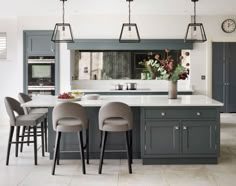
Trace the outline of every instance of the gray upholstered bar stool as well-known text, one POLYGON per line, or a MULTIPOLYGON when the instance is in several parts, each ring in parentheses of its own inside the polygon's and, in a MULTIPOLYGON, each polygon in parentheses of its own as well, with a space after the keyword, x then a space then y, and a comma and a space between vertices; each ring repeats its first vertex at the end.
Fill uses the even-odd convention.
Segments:
POLYGON ((100 108, 99 113, 99 128, 102 132, 102 144, 100 156, 99 171, 98 173, 101 174, 102 172, 103 159, 104 155, 105 148, 107 136, 108 131, 109 132, 125 132, 128 161, 128 166, 130 175, 132 173, 132 169, 131 165, 132 161, 132 136, 133 120, 133 116, 131 108, 126 104, 121 102, 110 102, 105 104, 100 108))
MULTIPOLYGON (((44 114, 30 113, 27 115, 25 115, 22 107, 21 107, 19 102, 13 98, 7 97, 4 100, 7 112, 9 116, 10 120, 10 130, 8 144, 7 154, 6 165, 10 164, 9 163, 9 158, 11 146, 11 144, 16 144, 15 156, 18 157, 18 145, 24 143, 34 143, 34 157, 35 165, 37 165, 37 126, 40 122, 41 124, 41 128, 43 128, 44 114), (33 128, 33 134, 34 140, 32 141, 19 141, 19 137, 22 137, 18 134, 20 133, 20 128, 21 126, 25 126, 29 127, 29 126, 33 128), (16 126, 16 141, 12 141, 14 130, 16 126)), ((42 137, 42 144, 43 142, 43 135, 42 137)))
MULTIPOLYGON (((44 151, 48 152, 47 151, 47 143, 48 145, 47 138, 47 125, 48 109, 46 108, 37 108, 23 107, 25 115, 26 114, 33 113, 37 113, 44 114, 44 124, 43 131, 40 132, 44 132, 44 145, 46 146, 42 146, 42 156, 44 156, 44 151)), ((21 103, 25 103, 30 101, 32 100, 30 96, 24 93, 19 93, 18 96, 18 98, 21 103)), ((26 129, 28 129, 28 133, 30 136, 30 132, 31 128, 29 127, 23 127, 22 134, 22 141, 24 140, 24 136, 25 136, 26 129)), ((23 142, 21 145, 20 152, 22 152, 23 148, 23 142)), ((29 141, 29 136, 28 139, 29 141)))
POLYGON ((83 107, 79 104, 71 102, 67 102, 59 104, 55 107, 54 107, 52 116, 53 122, 53 128, 56 132, 56 136, 54 152, 54 157, 52 171, 52 175, 56 174, 55 173, 56 161, 59 161, 59 155, 60 151, 59 144, 60 146, 61 133, 64 132, 76 132, 78 133, 80 149, 80 153, 82 165, 82 168, 83 174, 86 174, 84 158, 84 150, 86 147, 87 162, 88 164, 89 156, 89 147, 88 124, 88 120, 85 108, 83 107), (86 143, 84 146, 83 141, 83 130, 86 130, 86 143))

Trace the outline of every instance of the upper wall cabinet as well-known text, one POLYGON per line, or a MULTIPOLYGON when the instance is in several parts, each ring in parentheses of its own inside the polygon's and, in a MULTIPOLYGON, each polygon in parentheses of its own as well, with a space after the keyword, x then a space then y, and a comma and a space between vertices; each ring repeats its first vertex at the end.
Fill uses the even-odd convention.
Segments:
POLYGON ((25 41, 26 54, 29 56, 42 56, 40 55, 47 56, 51 56, 55 55, 55 43, 51 42, 52 32, 53 31, 46 31, 42 32, 42 31, 37 32, 33 31, 28 31, 23 34, 26 34, 26 43, 25 41))

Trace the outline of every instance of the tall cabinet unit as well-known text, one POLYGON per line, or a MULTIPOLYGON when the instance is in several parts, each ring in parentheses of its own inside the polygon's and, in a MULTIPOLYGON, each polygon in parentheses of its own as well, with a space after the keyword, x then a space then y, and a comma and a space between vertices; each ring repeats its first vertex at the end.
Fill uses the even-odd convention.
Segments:
POLYGON ((236 43, 230 42, 226 43, 220 42, 214 42, 212 46, 212 94, 213 98, 219 101, 224 103, 224 107, 222 107, 221 111, 224 112, 236 112, 236 72, 235 74, 236 66, 236 43))
POLYGON ((40 31, 23 31, 24 51, 24 92, 30 94, 50 94, 54 95, 59 93, 59 49, 57 45, 51 41, 53 31, 40 30, 40 31))

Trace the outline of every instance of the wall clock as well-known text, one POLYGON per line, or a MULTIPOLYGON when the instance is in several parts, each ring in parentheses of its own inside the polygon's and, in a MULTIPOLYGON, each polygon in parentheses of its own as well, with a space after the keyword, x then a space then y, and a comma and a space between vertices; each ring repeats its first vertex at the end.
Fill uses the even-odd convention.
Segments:
POLYGON ((230 19, 225 19, 227 20, 224 20, 221 26, 222 30, 226 33, 230 33, 234 32, 236 28, 236 24, 234 20, 230 19))

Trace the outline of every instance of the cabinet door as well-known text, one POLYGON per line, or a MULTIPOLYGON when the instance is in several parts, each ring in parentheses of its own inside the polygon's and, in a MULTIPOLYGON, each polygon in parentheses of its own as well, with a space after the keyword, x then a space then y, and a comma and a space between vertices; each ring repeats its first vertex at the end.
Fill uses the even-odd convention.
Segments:
POLYGON ((151 121, 145 121, 146 130, 145 133, 145 154, 178 154, 180 151, 180 141, 179 135, 180 137, 179 126, 179 121, 167 120, 153 120, 151 121))
POLYGON ((197 121, 183 121, 181 127, 183 132, 182 133, 182 139, 183 147, 182 145, 183 154, 209 154, 216 153, 216 133, 215 122, 217 121, 206 121, 198 120, 200 121, 195 120, 197 121))
POLYGON ((51 34, 41 34, 37 35, 29 35, 27 38, 27 51, 28 55, 55 55, 55 47, 53 42, 51 42, 51 34))
POLYGON ((227 81, 226 88, 227 86, 226 93, 227 111, 228 112, 236 112, 236 75, 235 71, 236 67, 236 43, 228 43, 227 64, 227 72, 226 70, 227 77, 227 81))

